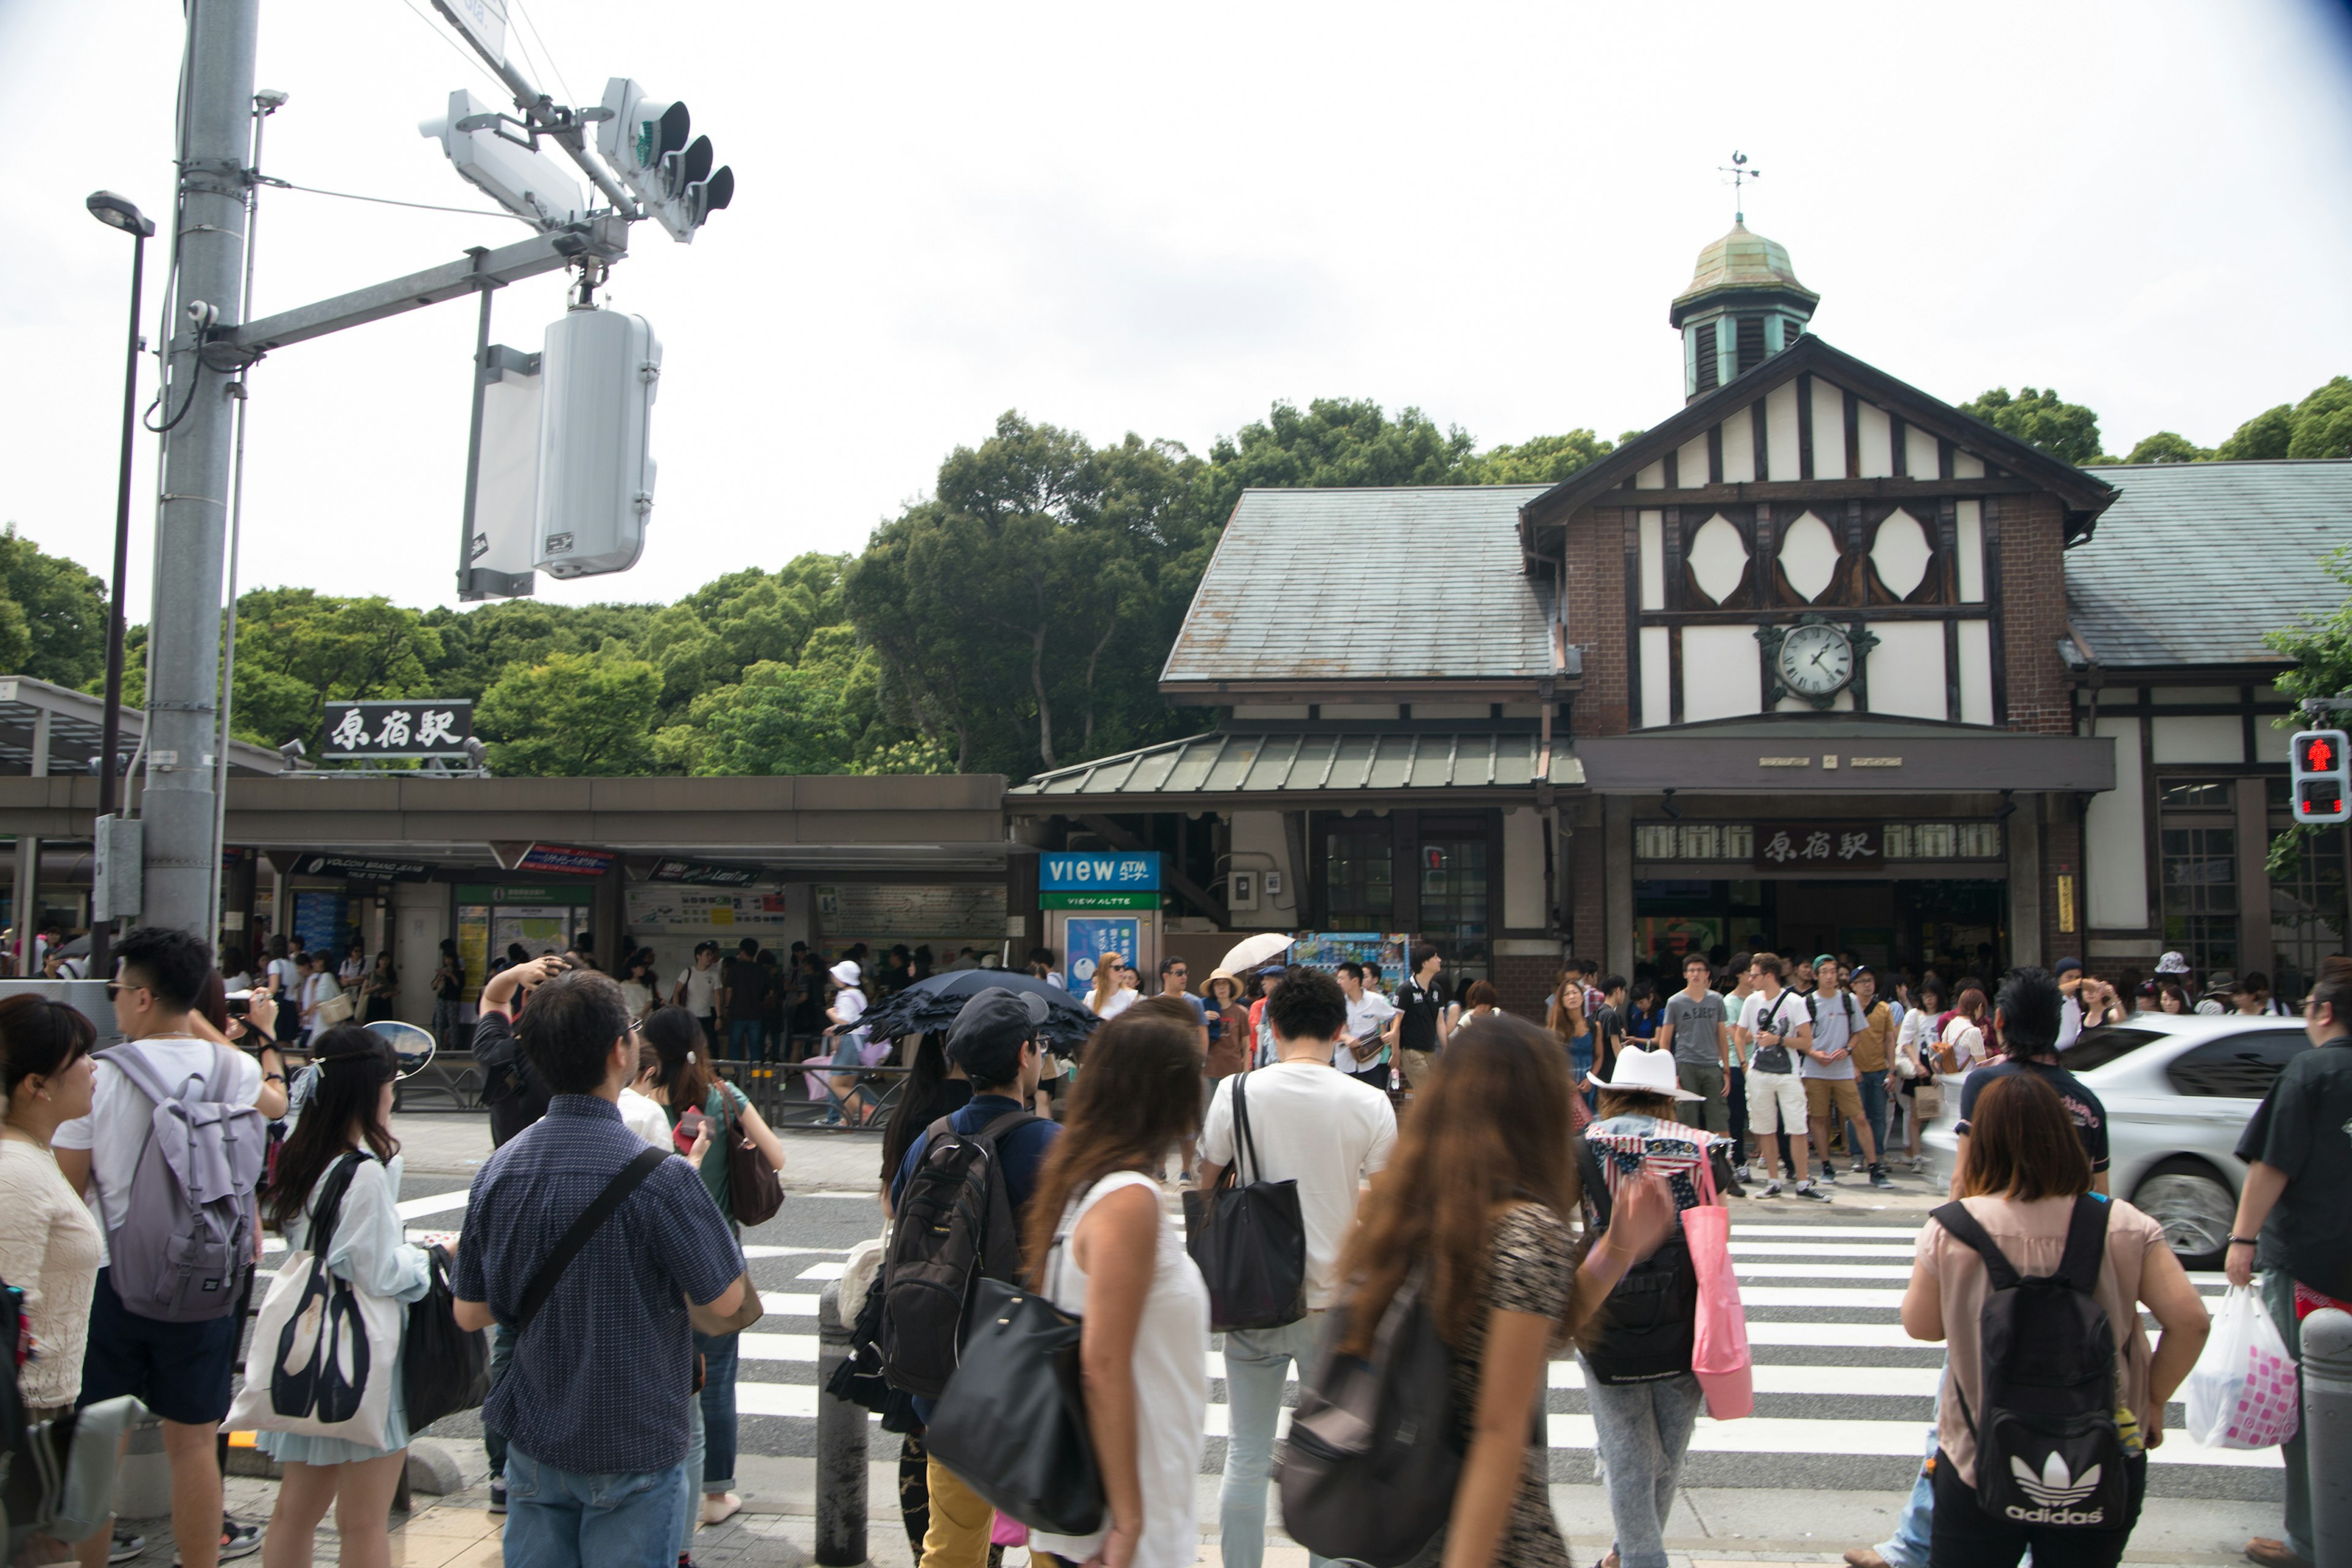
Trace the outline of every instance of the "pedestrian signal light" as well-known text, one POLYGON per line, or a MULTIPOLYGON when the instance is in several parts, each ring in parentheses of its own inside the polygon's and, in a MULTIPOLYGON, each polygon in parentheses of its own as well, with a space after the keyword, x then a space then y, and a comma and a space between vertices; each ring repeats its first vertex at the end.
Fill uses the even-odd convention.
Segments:
POLYGON ((2347 760, 2347 736, 2343 731, 2301 731, 2291 738, 2291 800, 2294 820, 2299 824, 2333 824, 2352 820, 2352 760, 2347 760))

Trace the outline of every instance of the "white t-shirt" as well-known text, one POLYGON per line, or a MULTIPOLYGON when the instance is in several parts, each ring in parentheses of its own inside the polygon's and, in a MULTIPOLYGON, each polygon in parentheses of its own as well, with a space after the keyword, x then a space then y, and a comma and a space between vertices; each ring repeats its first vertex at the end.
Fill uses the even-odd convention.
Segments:
MULTIPOLYGON (((52 1149, 79 1149, 91 1152, 91 1179, 87 1199, 104 1236, 120 1226, 127 1216, 131 1182, 152 1124, 152 1103, 112 1062, 97 1063, 90 1114, 58 1124, 51 1139, 52 1149)), ((209 1074, 214 1068, 215 1046, 189 1037, 154 1037, 137 1043, 167 1082, 209 1074)), ((247 1106, 256 1102, 263 1081, 257 1058, 230 1047, 219 1047, 231 1060, 226 1101, 247 1106)))
POLYGON ((618 1097, 617 1108, 624 1124, 650 1145, 667 1150, 674 1149, 672 1129, 663 1107, 631 1088, 623 1088, 618 1097))
POLYGON ((281 1001, 296 997, 299 993, 301 975, 299 967, 289 958, 271 959, 267 967, 267 973, 281 1001))
POLYGON ((715 1015, 716 998, 719 979, 719 968, 716 963, 707 968, 689 967, 681 973, 680 983, 686 989, 688 1010, 698 1017, 715 1015))
MULTIPOLYGON (((1397 1010, 1382 993, 1367 986, 1359 999, 1348 1003, 1346 1031, 1349 1039, 1359 1039, 1368 1035, 1377 1036, 1397 1010)), ((1377 1040, 1359 1052, 1343 1044, 1335 1049, 1332 1065, 1345 1074, 1368 1069, 1380 1059, 1386 1047, 1377 1040)))
POLYGON ((642 1019, 652 1011, 654 999, 651 990, 640 982, 632 980, 624 982, 621 986, 625 1005, 632 1019, 642 1019))
POLYGON ((1139 992, 1123 986, 1113 991, 1108 998, 1097 1010, 1090 994, 1088 1001, 1089 1009, 1097 1010, 1097 1016, 1106 1022, 1118 1016, 1140 999, 1139 992))
MULTIPOLYGON (((1780 1036, 1794 1036, 1798 1026, 1809 1022, 1804 998, 1784 986, 1773 1003, 1768 1004, 1760 989, 1748 997, 1740 1022, 1748 1033, 1748 1070, 1754 1072, 1755 1035, 1760 1030, 1780 1036), (1765 1024, 1768 1014, 1773 1016, 1773 1024, 1765 1024)), ((1781 1039, 1790 1059, 1790 1071, 1794 1071, 1799 1054, 1790 1039, 1781 1039)))
POLYGON ((1199 1150, 1204 1162, 1231 1165, 1237 1156, 1233 1101, 1234 1087, 1244 1083, 1255 1162, 1244 1161, 1236 1180, 1296 1181, 1306 1235, 1306 1287, 1308 1310, 1324 1310, 1335 1293, 1339 1258, 1354 1223, 1360 1183, 1387 1163, 1395 1137, 1395 1118, 1387 1095, 1318 1062, 1286 1061, 1219 1080, 1205 1121, 1199 1150))

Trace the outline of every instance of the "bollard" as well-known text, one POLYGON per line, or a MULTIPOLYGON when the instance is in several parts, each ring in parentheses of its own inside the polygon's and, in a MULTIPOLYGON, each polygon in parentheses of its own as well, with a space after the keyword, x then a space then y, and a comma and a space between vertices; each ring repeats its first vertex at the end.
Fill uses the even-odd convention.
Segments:
POLYGON ((868 1414, 863 1407, 833 1396, 826 1389, 835 1370, 852 1353, 851 1326, 842 1321, 839 1280, 826 1282, 820 1292, 819 1324, 817 1439, 814 1560, 823 1568, 854 1568, 866 1562, 868 1414))
POLYGON ((2352 1562, 2352 1313, 2331 1308, 2315 1311, 2301 1323, 2303 1428, 2311 1495, 2313 1542, 2315 1562, 2325 1564, 2352 1562))

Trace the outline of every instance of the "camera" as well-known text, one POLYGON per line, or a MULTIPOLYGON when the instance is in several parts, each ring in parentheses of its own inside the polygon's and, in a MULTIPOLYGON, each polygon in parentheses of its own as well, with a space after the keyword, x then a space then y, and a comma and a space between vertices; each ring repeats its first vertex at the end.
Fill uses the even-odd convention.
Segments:
POLYGON ((251 990, 227 992, 225 997, 226 1011, 233 1017, 247 1016, 249 1012, 249 1004, 253 994, 251 990))

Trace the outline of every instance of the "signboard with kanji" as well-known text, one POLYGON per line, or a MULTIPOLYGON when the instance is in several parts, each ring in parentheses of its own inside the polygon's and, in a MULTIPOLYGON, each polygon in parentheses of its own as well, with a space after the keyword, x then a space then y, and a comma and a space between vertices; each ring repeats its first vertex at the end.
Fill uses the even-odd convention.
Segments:
POLYGON ((325 759, 467 759, 465 742, 471 737, 472 700, 329 701, 325 704, 320 755, 325 759))
POLYGON ((1757 824, 1753 833, 1753 867, 1759 871, 1813 870, 1831 868, 1880 868, 1884 863, 1884 838, 1881 826, 1794 822, 1757 824))

